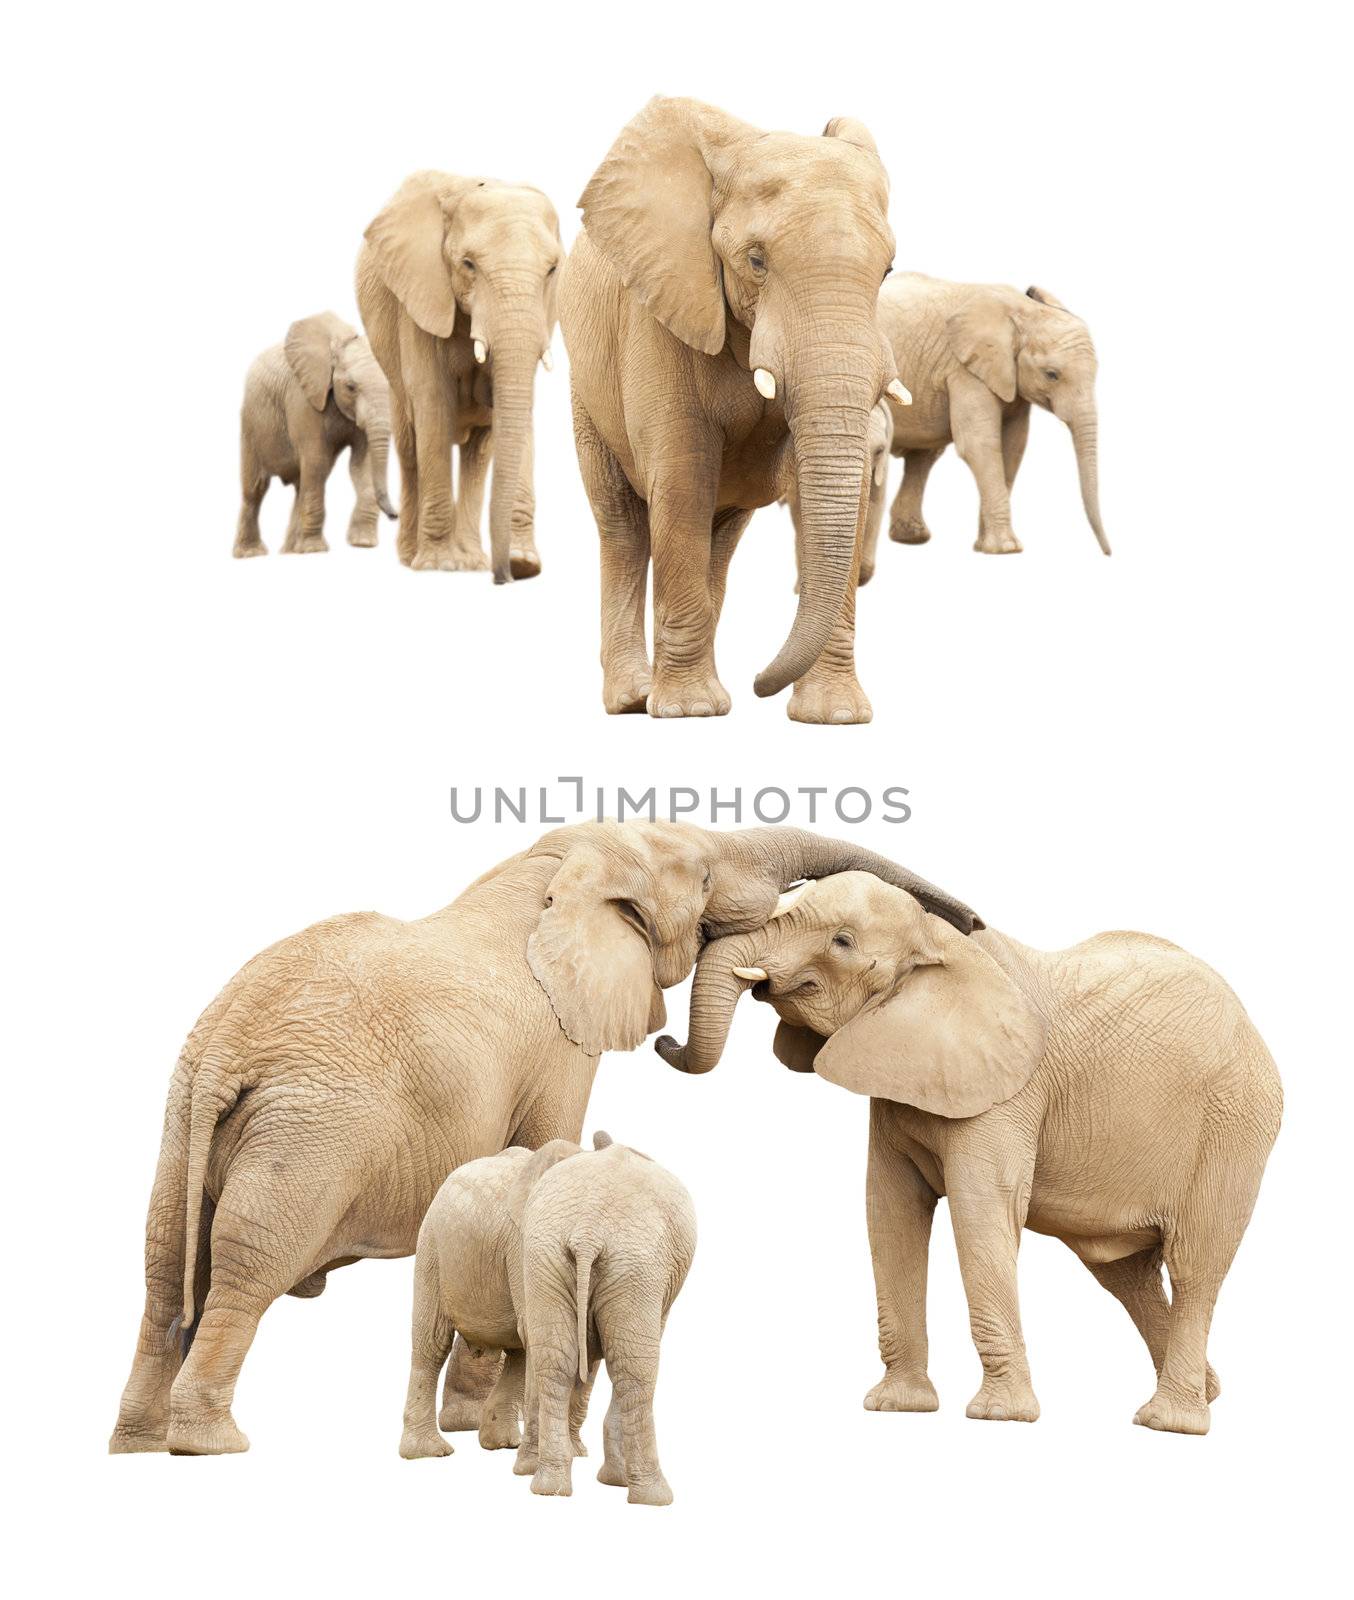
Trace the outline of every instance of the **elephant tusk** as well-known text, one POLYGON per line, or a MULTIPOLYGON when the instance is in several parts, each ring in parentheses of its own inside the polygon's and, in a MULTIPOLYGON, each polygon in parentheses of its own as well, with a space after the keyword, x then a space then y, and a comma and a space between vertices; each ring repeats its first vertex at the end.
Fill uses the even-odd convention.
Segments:
POLYGON ((782 893, 778 898, 777 903, 768 920, 774 920, 787 914, 809 890, 813 880, 809 880, 797 887, 782 893))
POLYGON ((487 348, 483 340, 476 338, 473 345, 475 361, 479 364, 484 364, 487 358, 487 348))
POLYGON ((542 353, 540 364, 547 373, 553 372, 553 363, 550 351, 548 348, 542 353))
POLYGON ((887 386, 885 392, 900 405, 912 405, 912 396, 898 379, 894 379, 887 386))
POLYGON ((735 967, 731 969, 735 976, 746 981, 753 982, 765 981, 768 975, 764 969, 751 967, 735 967))
POLYGON ((876 487, 882 487, 885 481, 886 475, 886 463, 884 459, 881 459, 874 469, 873 478, 873 482, 876 487))
POLYGON ((776 396, 776 381, 773 375, 765 369, 759 368, 754 371, 754 384, 760 394, 768 400, 774 400, 776 396))

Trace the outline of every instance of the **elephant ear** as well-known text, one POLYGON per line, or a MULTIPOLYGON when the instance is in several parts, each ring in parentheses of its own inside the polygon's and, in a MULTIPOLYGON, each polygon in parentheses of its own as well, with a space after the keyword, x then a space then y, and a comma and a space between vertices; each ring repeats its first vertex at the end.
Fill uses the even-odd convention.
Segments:
POLYGON ((651 934, 640 911, 626 895, 625 886, 611 879, 607 864, 598 852, 577 848, 565 857, 549 884, 546 906, 527 944, 528 965, 546 993, 565 1034, 589 1055, 636 1048, 647 1037, 656 980, 651 955, 651 934))
POLYGON ((1005 308, 996 299, 975 296, 961 309, 947 318, 946 329, 949 342, 956 359, 1005 403, 1013 402, 1017 393, 1015 325, 1005 308))
POLYGON ((1066 308, 1062 302, 1050 292, 1038 286, 1031 285, 1026 291, 1027 297, 1046 306, 1056 309, 1065 310, 1066 308))
POLYGON ((780 1062, 791 1070, 802 1073, 814 1072, 817 1055, 825 1043, 823 1036, 811 1029, 782 1020, 778 1024, 773 1043, 773 1053, 780 1062))
POLYGON ((1025 1085, 1042 1057, 1047 1031, 1042 1017, 988 954, 939 918, 925 916, 927 949, 884 1001, 869 1007, 835 1033, 818 1053, 813 1068, 821 1076, 855 1092, 908 1105, 945 1118, 971 1118, 1012 1097, 1025 1085))
POLYGON ((711 240, 714 173, 722 149, 755 133, 749 126, 694 100, 655 97, 620 133, 579 199, 588 238, 617 270, 623 283, 658 321, 684 343, 707 354, 718 354, 725 344, 725 311, 721 268, 711 240))
POLYGON ((332 313, 327 312, 295 321, 289 328, 284 343, 285 358, 310 406, 321 412, 325 409, 331 388, 337 347, 356 336, 353 329, 332 313))
POLYGON ((830 120, 823 130, 823 136, 840 139, 857 147, 878 158, 878 149, 872 136, 864 124, 856 119, 848 117, 838 117, 830 120))
POLYGON ((457 306, 443 250, 447 221, 457 202, 477 181, 429 171, 415 175, 406 181, 383 211, 374 219, 365 232, 383 282, 421 329, 437 337, 449 338, 455 327, 457 306))

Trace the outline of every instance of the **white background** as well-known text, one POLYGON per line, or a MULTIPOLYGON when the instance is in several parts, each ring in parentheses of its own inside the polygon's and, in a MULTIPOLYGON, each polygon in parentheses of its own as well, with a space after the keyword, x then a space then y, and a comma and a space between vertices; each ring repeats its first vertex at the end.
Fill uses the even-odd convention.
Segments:
MULTIPOLYGON (((535 16, 396 4, 274 4, 47 8, 13 24, 5 141, 15 174, 5 344, 8 475, 10 1087, 5 1179, 9 1448, 30 1591, 76 1582, 175 1594, 598 1591, 1032 1593, 1313 1587, 1333 1547, 1334 1492, 1347 1453, 1348 1085, 1343 655, 1351 528, 1334 469, 1349 448, 1348 264, 1335 245, 1340 41, 1325 5, 828 7, 566 6, 535 16), (773 1063, 770 1013, 749 1007, 717 1075, 683 1080, 647 1049, 603 1060, 588 1120, 670 1164, 696 1196, 702 1244, 665 1344, 657 1423, 675 1507, 647 1511, 594 1483, 602 1397, 570 1500, 542 1500, 466 1435, 446 1462, 399 1461, 411 1263, 374 1263, 336 1274, 320 1302, 281 1301, 266 1315, 236 1395, 251 1453, 217 1460, 104 1456, 140 1313, 141 1227, 171 1064, 199 1009, 255 949, 328 913, 367 906, 411 917, 436 907, 538 830, 450 823, 450 785, 545 783, 566 772, 609 785, 907 785, 914 819, 857 833, 973 902, 993 925, 1050 948, 1117 925, 1164 933, 1217 965, 1245 1000, 1285 1075, 1287 1114, 1251 1229, 1220 1299, 1210 1351, 1224 1386, 1205 1440, 1133 1429, 1152 1369, 1123 1312, 1057 1242, 1029 1235, 1020 1262, 1024 1322, 1043 1417, 1034 1428, 964 1420, 978 1376, 944 1210, 934 1240, 930 1322, 938 1416, 869 1416, 859 1402, 878 1372, 863 1202, 866 1102, 773 1063), (815 132, 838 113, 865 119, 891 172, 899 267, 1049 288, 1088 319, 1100 352, 1106 561, 1081 518, 1069 437, 1039 414, 1013 504, 1022 557, 975 556, 976 491, 952 452, 931 479, 928 548, 885 546, 860 608, 860 671, 877 713, 870 729, 802 729, 750 691, 792 617, 789 520, 759 513, 735 563, 719 653, 734 712, 717 723, 605 718, 597 662, 596 540, 574 464, 562 340, 536 400, 541 580, 495 591, 487 577, 408 573, 386 522, 375 552, 346 547, 347 472, 329 485, 330 555, 232 563, 239 391, 248 361, 298 317, 328 307, 356 321, 350 273, 363 228, 406 172, 428 165, 532 180, 550 192, 571 240, 577 195, 616 132, 654 91, 703 97, 759 125, 815 132)), ((265 539, 277 549, 288 490, 265 502, 265 539)), ((674 1032, 685 1034, 685 992, 669 995, 674 1032)))

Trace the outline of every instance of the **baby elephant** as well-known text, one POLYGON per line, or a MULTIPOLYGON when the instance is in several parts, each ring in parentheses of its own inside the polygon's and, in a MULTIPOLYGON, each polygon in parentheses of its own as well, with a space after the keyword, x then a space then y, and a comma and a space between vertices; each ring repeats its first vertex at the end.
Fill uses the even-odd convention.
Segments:
POLYGON ((847 872, 810 885, 762 930, 716 940, 703 947, 691 999, 691 1043, 658 1040, 659 1053, 684 1071, 705 1072, 719 1059, 737 998, 748 986, 780 1014, 774 1052, 784 1064, 872 1097, 866 1201, 886 1377, 865 1397, 868 1410, 928 1411, 938 1404, 926 1371, 925 1304, 928 1244, 936 1199, 947 1197, 983 1380, 967 1414, 979 1419, 1033 1421, 1038 1415, 1020 1324, 1015 1267, 1022 1228, 1060 1238, 1130 1313, 1157 1368, 1157 1388, 1134 1420, 1155 1430, 1206 1433, 1218 1384, 1205 1356, 1213 1303, 1249 1220, 1282 1109, 1275 1063, 1235 995, 1214 971, 1176 946, 1137 932, 1104 933, 1063 952, 1036 951, 980 924, 967 936, 869 873, 847 872), (1160 1280, 1163 1260, 1173 1288, 1169 1303, 1160 1280))
POLYGON ((283 553, 324 552, 328 547, 323 536, 325 486, 337 456, 347 448, 356 501, 348 529, 348 541, 355 546, 376 546, 378 509, 392 519, 397 515, 388 497, 386 479, 390 434, 389 386, 365 339, 330 311, 293 322, 283 343, 262 352, 249 369, 241 415, 242 506, 233 554, 237 558, 267 554, 259 531, 258 512, 272 477, 297 489, 283 553))
POLYGON ((930 470, 952 439, 976 480, 980 497, 980 524, 975 549, 985 553, 1014 553, 1022 549, 1012 530, 1009 495, 1025 449, 1032 403, 1055 414, 1072 432, 1085 513, 1102 551, 1110 553, 1099 510, 1097 458, 1096 356, 1087 325, 1044 289, 951 283, 913 272, 887 277, 879 296, 878 317, 912 401, 908 407, 892 403, 894 430, 891 453, 904 457, 904 478, 892 508, 890 536, 895 542, 919 544, 931 538, 922 513, 922 497, 930 470))

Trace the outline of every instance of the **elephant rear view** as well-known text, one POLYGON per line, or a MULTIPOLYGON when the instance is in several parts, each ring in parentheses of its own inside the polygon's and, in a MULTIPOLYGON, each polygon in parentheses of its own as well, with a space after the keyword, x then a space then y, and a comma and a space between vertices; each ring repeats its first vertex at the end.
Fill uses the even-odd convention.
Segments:
POLYGON ((577 1394, 590 1388, 598 1360, 604 1357, 614 1393, 605 1423, 605 1454, 598 1481, 627 1489, 630 1503, 666 1506, 673 1498, 659 1464, 652 1413, 660 1341, 670 1307, 684 1283, 696 1247, 696 1219, 691 1197, 679 1180, 647 1156, 598 1134, 595 1150, 556 1162, 548 1146, 533 1159, 549 1169, 533 1183, 523 1214, 522 1249, 527 1355, 526 1427, 516 1471, 533 1473, 533 1493, 568 1496, 573 1455, 569 1416, 577 1394))
POLYGON ((492 567, 496 584, 534 576, 541 570, 534 537, 532 406, 535 366, 549 365, 558 267, 563 259, 557 216, 547 196, 533 187, 427 170, 410 176, 367 229, 357 268, 357 294, 365 326, 391 387, 395 436, 401 470, 399 559, 416 570, 482 570, 485 566, 479 528, 485 480, 493 456, 490 526, 492 567), (452 493, 451 448, 461 449, 455 500, 452 493))
POLYGON ((266 555, 258 523, 259 508, 273 477, 297 489, 283 553, 313 553, 328 549, 323 536, 325 486, 335 461, 345 448, 350 451, 350 470, 356 498, 347 537, 354 546, 376 545, 378 510, 394 519, 386 482, 390 429, 389 388, 365 338, 331 311, 294 321, 282 343, 262 352, 249 369, 241 415, 242 506, 233 553, 238 558, 266 555))
POLYGON ((981 508, 976 550, 985 553, 1017 553, 1022 549, 1011 526, 1010 492, 1024 454, 1032 404, 1049 411, 1068 427, 1074 443, 1084 512, 1102 552, 1111 554, 1099 507, 1095 350, 1086 324, 1045 289, 947 282, 916 273, 892 275, 879 294, 879 319, 913 403, 905 409, 895 405, 892 453, 905 459, 904 478, 891 512, 890 538, 915 545, 931 538, 922 513, 922 498, 930 470, 952 439, 978 484, 981 508))

